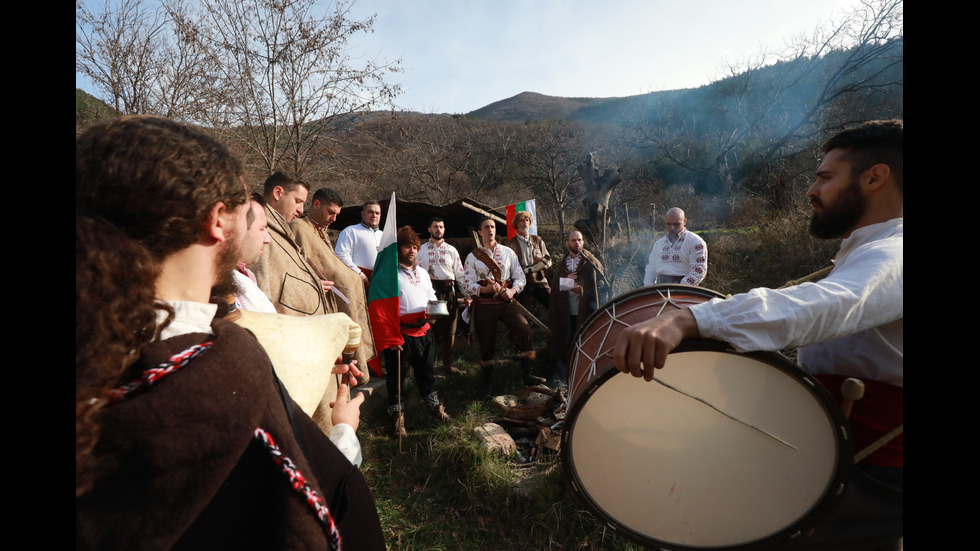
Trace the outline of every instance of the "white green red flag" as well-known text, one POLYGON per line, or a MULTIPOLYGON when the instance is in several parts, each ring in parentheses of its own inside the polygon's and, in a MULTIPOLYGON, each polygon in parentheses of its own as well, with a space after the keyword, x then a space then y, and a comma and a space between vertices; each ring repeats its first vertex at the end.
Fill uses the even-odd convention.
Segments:
POLYGON ((537 217, 535 205, 535 200, 530 200, 506 206, 507 232, 507 238, 512 240, 516 235, 516 230, 513 226, 513 221, 517 212, 526 211, 530 212, 532 216, 532 222, 528 232, 531 235, 537 235, 537 217))
POLYGON ((370 370, 380 377, 382 373, 381 366, 382 351, 392 346, 401 346, 404 342, 400 329, 400 315, 399 290, 397 277, 398 255, 396 211, 396 199, 394 191, 391 198, 375 264, 368 289, 368 309, 377 356, 369 364, 370 370))

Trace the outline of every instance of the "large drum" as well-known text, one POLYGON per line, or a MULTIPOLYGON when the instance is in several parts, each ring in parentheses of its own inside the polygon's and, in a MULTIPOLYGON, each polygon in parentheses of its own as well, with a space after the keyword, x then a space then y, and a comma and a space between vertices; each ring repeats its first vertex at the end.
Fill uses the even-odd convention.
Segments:
POLYGON ((570 368, 570 406, 562 435, 562 466, 574 492, 596 514, 623 535, 647 546, 669 549, 759 549, 800 536, 836 504, 847 481, 852 455, 846 420, 828 392, 796 365, 777 353, 737 353, 724 343, 706 340, 686 341, 670 355, 651 383, 617 371, 612 363, 612 350, 622 329, 666 311, 707 301, 721 295, 698 287, 668 284, 646 287, 612 300, 587 319, 577 332, 570 368))

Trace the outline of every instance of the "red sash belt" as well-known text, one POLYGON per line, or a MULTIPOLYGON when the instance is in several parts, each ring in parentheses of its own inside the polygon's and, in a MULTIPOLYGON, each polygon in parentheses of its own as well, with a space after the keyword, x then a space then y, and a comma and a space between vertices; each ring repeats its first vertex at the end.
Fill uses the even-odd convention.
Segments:
MULTIPOLYGON (((903 388, 878 381, 861 379, 865 386, 864 397, 854 402, 852 412, 849 418, 853 436, 855 453, 860 451, 903 423, 903 388)), ((884 467, 903 467, 903 435, 900 434, 861 462, 866 465, 884 467)), ((841 388, 843 381, 849 376, 841 375, 814 375, 839 402, 841 398, 841 388)))
POLYGON ((405 314, 400 316, 400 330, 402 334, 414 337, 422 337, 427 333, 430 327, 429 323, 425 321, 426 313, 424 311, 420 312, 405 314))

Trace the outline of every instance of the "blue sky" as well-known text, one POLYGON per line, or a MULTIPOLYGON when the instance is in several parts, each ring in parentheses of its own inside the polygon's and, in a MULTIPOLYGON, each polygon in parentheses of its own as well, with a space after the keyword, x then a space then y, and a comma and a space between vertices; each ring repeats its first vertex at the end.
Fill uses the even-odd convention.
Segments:
MULTIPOLYGON (((396 101, 398 108, 431 113, 465 113, 525 91, 568 97, 605 97, 626 96, 661 90, 696 87, 720 78, 727 62, 739 62, 758 54, 762 49, 779 52, 790 38, 813 30, 818 23, 840 14, 842 9, 856 4, 858 0, 825 0, 820 2, 793 0, 615 0, 600 3, 581 0, 357 0, 350 15, 358 19, 378 14, 373 33, 354 36, 352 58, 401 59, 404 71, 393 78, 402 84, 403 92, 396 101)), ((76 74, 76 86, 91 91, 91 87, 76 74)))
POLYGON ((801 1, 795 0, 686 1, 646 0, 616 0, 609 2, 589 2, 582 0, 370 0, 362 0, 354 6, 353 16, 363 17, 377 12, 374 34, 360 37, 354 55, 387 58, 401 58, 405 72, 398 76, 405 90, 397 102, 402 108, 426 112, 464 113, 525 91, 568 97, 608 97, 633 95, 659 90, 701 86, 719 78, 727 61, 738 61, 757 54, 763 48, 779 51, 789 38, 814 29, 818 21, 825 21, 856 2, 852 0, 801 1))

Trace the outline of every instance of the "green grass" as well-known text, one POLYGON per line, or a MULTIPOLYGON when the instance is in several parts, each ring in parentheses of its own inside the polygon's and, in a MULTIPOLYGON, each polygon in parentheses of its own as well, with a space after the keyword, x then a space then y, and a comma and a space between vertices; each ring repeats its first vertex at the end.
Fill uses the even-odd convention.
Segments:
MULTIPOLYGON (((482 398, 482 373, 475 361, 476 349, 465 349, 456 364, 464 372, 442 381, 439 391, 453 420, 446 424, 436 423, 429 415, 413 383, 403 388, 408 436, 400 442, 391 436, 391 422, 382 399, 363 411, 360 432, 364 456, 363 472, 373 490, 388 548, 394 550, 638 550, 642 548, 614 534, 574 500, 563 479, 557 454, 548 455, 539 461, 526 463, 514 457, 506 458, 484 451, 473 435, 473 430, 496 416, 488 399, 482 398)), ((517 363, 497 366, 498 392, 516 394, 522 387, 517 363)), ((536 372, 546 375, 550 370, 547 361, 539 358, 536 372)), ((498 357, 506 357, 510 347, 498 346, 498 357)))

